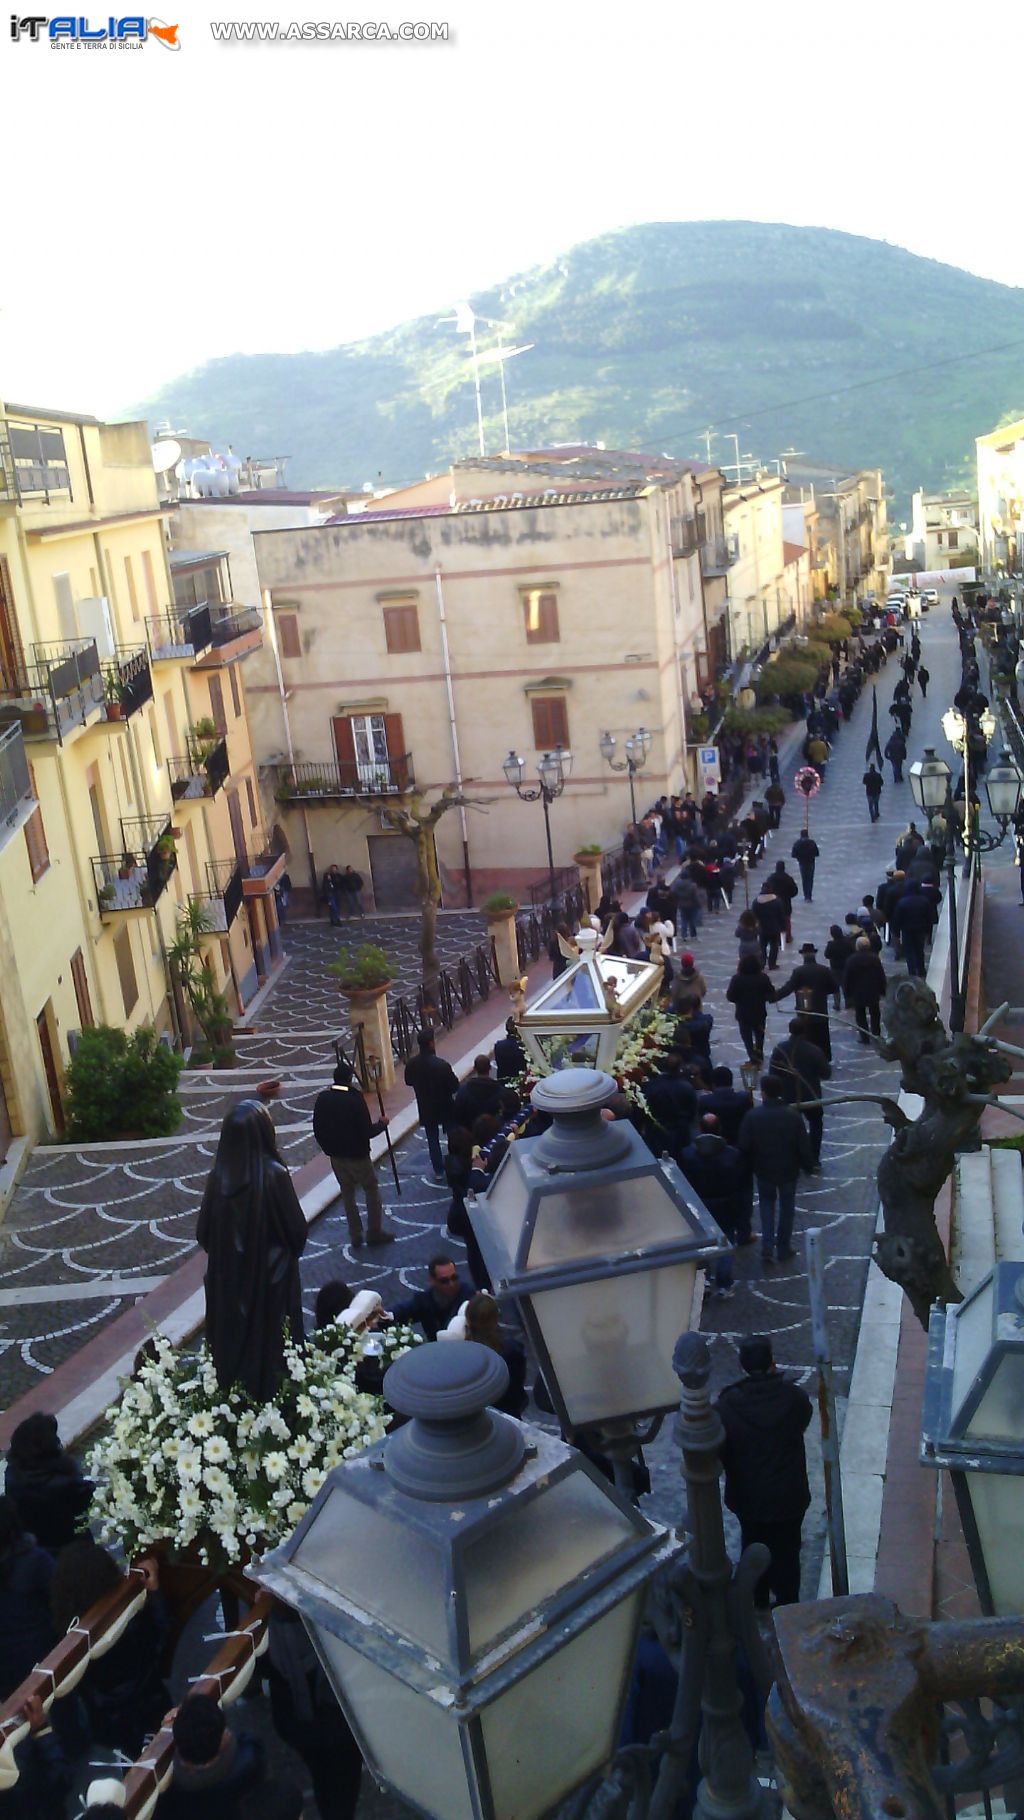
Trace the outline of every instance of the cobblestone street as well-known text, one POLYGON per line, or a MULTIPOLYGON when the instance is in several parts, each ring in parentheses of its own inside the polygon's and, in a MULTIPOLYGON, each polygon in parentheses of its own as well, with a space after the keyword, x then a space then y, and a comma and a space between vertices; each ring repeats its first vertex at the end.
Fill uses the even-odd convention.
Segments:
MULTIPOLYGON (((38 1149, 29 1164, 0 1237, 0 1369, 8 1402, 71 1354, 126 1305, 149 1289, 192 1252, 195 1218, 223 1110, 245 1087, 224 1076, 184 1080, 187 1126, 179 1138, 132 1146, 38 1149)), ((840 1394, 848 1387, 876 1212, 874 1170, 887 1130, 873 1108, 855 1103, 827 1112, 821 1176, 801 1178, 797 1202, 797 1259, 768 1273, 755 1246, 738 1253, 736 1297, 706 1303, 702 1325, 712 1340, 717 1384, 736 1376, 735 1342, 747 1331, 770 1331, 781 1363, 808 1379, 811 1351, 801 1234, 812 1224, 826 1229, 830 1330, 840 1394)), ((237 1045, 244 1068, 286 1076, 274 1113, 284 1153, 294 1169, 317 1155, 308 1126, 312 1099, 327 1077, 333 1037, 342 1030, 338 993, 325 969, 350 931, 298 923, 287 930, 288 964, 237 1045)), ((820 794, 811 805, 811 827, 821 849, 812 905, 794 905, 793 944, 781 957, 776 983, 784 981, 806 939, 823 949, 829 926, 879 883, 912 809, 909 785, 886 783, 881 820, 869 825, 860 782, 871 711, 870 687, 840 735, 820 794)), ((385 1158, 380 1174, 398 1242, 383 1255, 350 1252, 339 1202, 312 1226, 302 1265, 308 1310, 320 1283, 333 1274, 379 1289, 386 1303, 421 1280, 426 1260, 442 1241, 461 1257, 460 1247, 444 1235, 448 1193, 434 1185, 424 1143, 417 1133, 399 1147, 402 1194, 396 1195, 385 1158)), ((743 900, 741 887, 731 909, 704 921, 692 948, 709 986, 714 1058, 738 1069, 743 1054, 725 993, 736 951, 733 930, 743 900)), ((911 757, 939 738, 938 717, 954 691, 956 647, 945 604, 921 626, 932 682, 927 702, 915 704, 911 757)), ((878 1092, 891 1085, 894 1070, 858 1043, 849 1012, 833 1016, 834 1093, 878 1092)), ((416 920, 387 918, 359 924, 350 939, 375 939, 402 960, 404 979, 414 964, 416 920)), ((654 1506, 667 1516, 678 1509, 677 1463, 667 1435, 654 1450, 654 1506)), ((471 947, 481 929, 480 918, 466 913, 440 919, 441 952, 447 961, 471 947)), ((802 823, 793 791, 752 887, 790 849, 802 823)), ((770 1013, 769 1040, 781 1040, 794 1007, 791 997, 770 1013)), ((892 659, 879 684, 880 723, 884 726, 896 672, 892 659)), ((817 1573, 821 1542, 820 1512, 806 1552, 808 1577, 817 1573)), ((494 1024, 500 1023, 505 1003, 495 998, 494 1024)), ((793 753, 783 776, 788 788, 796 760, 793 753)))

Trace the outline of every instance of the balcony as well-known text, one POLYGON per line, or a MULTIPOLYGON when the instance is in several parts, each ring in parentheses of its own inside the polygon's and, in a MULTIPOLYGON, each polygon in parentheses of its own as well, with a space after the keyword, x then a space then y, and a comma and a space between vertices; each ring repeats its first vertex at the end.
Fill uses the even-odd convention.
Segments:
POLYGON ((0 723, 19 724, 25 739, 56 740, 60 743, 72 732, 104 710, 104 682, 95 640, 76 639, 57 644, 35 644, 30 647, 31 661, 25 665, 20 687, 0 697, 0 723))
POLYGON ((241 906, 243 894, 241 869, 235 860, 207 863, 208 892, 192 895, 190 901, 198 905, 203 913, 210 934, 227 934, 241 906))
POLYGON ((696 520, 684 517, 673 517, 670 521, 670 539, 672 556, 678 559, 691 557, 697 552, 699 545, 698 529, 696 520))
POLYGON ((92 866, 99 913, 103 916, 114 913, 153 910, 178 865, 170 823, 165 817, 121 819, 122 851, 120 855, 105 854, 92 857, 92 866))
POLYGON ((155 662, 174 662, 191 661, 208 650, 212 641, 212 618, 209 604, 202 604, 188 610, 176 610, 163 615, 149 617, 146 621, 146 631, 151 660, 155 662))
POLYGON ((21 728, 16 724, 0 732, 0 843, 21 824, 35 803, 21 728))
POLYGON ((272 892, 287 867, 287 852, 276 845, 273 837, 263 830, 254 829, 251 834, 252 852, 241 866, 242 888, 244 897, 267 896, 272 892))
POLYGON ((386 761, 365 762, 358 760, 324 763, 306 762, 276 767, 275 795, 279 803, 299 802, 310 803, 369 798, 384 795, 399 795, 415 788, 412 754, 389 756, 386 761))
POLYGON ((140 645, 128 647, 116 646, 113 660, 106 665, 104 675, 107 722, 114 724, 127 721, 153 698, 153 686, 147 646, 140 645))
POLYGON ((173 757, 168 760, 172 799, 175 803, 213 799, 226 781, 230 771, 226 737, 211 743, 203 741, 189 742, 189 751, 186 757, 173 757))
POLYGON ((198 667, 211 668, 235 662, 262 644, 262 616, 258 608, 222 604, 206 608, 211 618, 211 645, 198 660, 198 667))
POLYGON ((738 550, 735 538, 713 537, 705 540, 701 547, 701 564, 703 574, 707 577, 724 576, 737 560, 738 550))

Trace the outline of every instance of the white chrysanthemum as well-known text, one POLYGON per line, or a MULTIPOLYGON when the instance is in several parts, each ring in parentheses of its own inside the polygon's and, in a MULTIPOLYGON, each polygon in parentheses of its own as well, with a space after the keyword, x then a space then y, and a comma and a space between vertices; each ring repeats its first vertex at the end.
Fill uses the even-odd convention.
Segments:
POLYGON ((215 1426, 213 1417, 208 1410, 199 1410, 190 1419, 188 1423, 189 1432, 198 1439, 202 1439, 212 1434, 215 1426))
POLYGON ((207 1466, 203 1476, 205 1484, 214 1495, 222 1498, 230 1494, 232 1489, 230 1480, 221 1466, 207 1466))
POLYGON ((306 1512, 307 1506, 301 1502, 291 1502, 284 1513, 287 1523, 294 1526, 300 1522, 306 1512))
POLYGON ((303 1491, 310 1500, 314 1499, 323 1485, 326 1475, 320 1467, 312 1467, 303 1472, 302 1481, 303 1491))
POLYGON ((316 1413, 316 1405, 311 1396, 304 1392, 297 1399, 296 1405, 297 1413, 305 1418, 313 1417, 316 1413))
POLYGON ((277 1508, 282 1509, 292 1501, 292 1490, 288 1485, 278 1487, 278 1488, 272 1495, 271 1502, 277 1508))
POLYGON ((309 1434, 298 1436, 288 1449, 288 1457, 303 1467, 308 1466, 314 1457, 315 1449, 309 1434))
POLYGON ((273 1451, 267 1454, 263 1461, 263 1469, 268 1479, 275 1483, 286 1475, 288 1468, 287 1456, 281 1452, 273 1451))
POLYGON ((214 1434, 204 1442, 203 1451, 205 1458, 210 1464, 220 1465, 231 1458, 231 1450, 226 1439, 218 1434, 214 1434))
POLYGON ((177 1467, 179 1476, 183 1481, 194 1482, 199 1480, 202 1470, 202 1458, 200 1450, 184 1447, 179 1453, 177 1460, 177 1467))
POLYGON ((185 1519, 196 1518, 202 1513, 202 1501, 198 1492, 191 1486, 186 1486, 181 1491, 178 1502, 181 1513, 185 1519))

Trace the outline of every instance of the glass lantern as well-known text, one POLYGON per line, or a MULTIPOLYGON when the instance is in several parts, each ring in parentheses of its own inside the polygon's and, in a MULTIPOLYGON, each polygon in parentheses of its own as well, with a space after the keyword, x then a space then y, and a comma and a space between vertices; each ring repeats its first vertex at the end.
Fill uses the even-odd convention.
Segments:
POLYGON ((671 1355, 679 1334, 690 1326, 697 1269, 711 1263, 728 1245, 716 1223, 670 1158, 656 1159, 629 1120, 603 1121, 600 1112, 617 1090, 613 1078, 591 1069, 568 1069, 539 1082, 531 1097, 535 1109, 552 1114, 553 1126, 540 1137, 511 1143, 485 1195, 467 1198, 467 1210, 497 1294, 514 1294, 562 1427, 575 1429, 668 1412, 679 1402, 671 1355))
POLYGON ((1024 1262, 1000 1262, 962 1303, 933 1310, 930 1321, 921 1458, 923 1463, 950 1471, 982 1610, 990 1616, 1024 1615, 1024 1274, 1024 1262))
POLYGON ((909 767, 908 776, 915 805, 930 817, 944 807, 951 776, 950 769, 944 760, 938 758, 933 747, 926 747, 922 759, 917 760, 909 767))
POLYGON ((469 1341, 457 1346, 422 1345, 398 1360, 385 1377, 384 1395, 410 1421, 381 1443, 335 1468, 292 1537, 251 1571, 257 1580, 300 1614, 373 1776, 422 1815, 447 1820, 538 1820, 599 1769, 616 1748, 648 1579, 681 1551, 679 1541, 613 1493, 584 1458, 555 1438, 486 1407, 507 1385, 507 1367, 492 1350, 469 1341))
POLYGON ((518 788, 522 783, 525 772, 525 761, 512 749, 503 762, 502 768, 507 781, 511 787, 518 788))
POLYGON ((1022 785, 1021 775, 1009 754, 1004 750, 1001 760, 987 772, 984 785, 990 812, 1004 827, 1016 814, 1020 801, 1022 785))
POLYGON ((570 1065, 609 1070, 633 1016, 658 992, 663 978, 661 962, 628 959, 598 952, 599 934, 588 927, 580 930, 574 938, 581 957, 546 988, 523 1012, 518 1027, 531 1060, 544 1075, 570 1065))

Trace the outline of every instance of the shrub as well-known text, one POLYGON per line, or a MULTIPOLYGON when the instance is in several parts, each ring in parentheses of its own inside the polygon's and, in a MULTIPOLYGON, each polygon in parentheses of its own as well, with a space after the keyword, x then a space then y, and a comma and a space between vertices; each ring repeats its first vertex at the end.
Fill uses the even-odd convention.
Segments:
POLYGON ((516 898, 506 890, 496 890, 484 899, 480 907, 484 914, 512 911, 518 907, 516 898))
POLYGON ((690 743, 706 743, 710 732, 710 724, 708 715, 704 713, 698 713, 687 716, 687 726, 690 743))
POLYGON ((391 983, 397 970, 383 949, 373 943, 364 943, 357 948, 353 956, 344 948, 340 949, 337 961, 328 964, 328 972, 337 977, 342 987, 351 990, 364 990, 376 988, 391 983))
POLYGON ((764 734, 772 735, 782 732, 792 724, 792 715, 786 707, 776 706, 751 709, 730 708, 724 719, 724 729, 728 732, 744 736, 764 734))
POLYGON ((124 1031, 108 1026, 100 1026, 82 1031, 66 1073, 66 1103, 69 1139, 74 1142, 102 1141, 129 1130, 147 1137, 170 1135, 177 1129, 183 1112, 176 1091, 183 1059, 162 1044, 152 1026, 142 1026, 129 1037, 124 1031))
POLYGON ((814 630, 824 639, 831 643, 841 642, 849 638, 851 634, 852 628, 850 620, 838 613, 830 613, 823 616, 814 630))
POLYGON ((755 685, 759 702, 774 694, 781 697, 801 695, 812 687, 816 680, 818 672, 817 664, 787 657, 773 660, 764 667, 755 685))
POLYGON ((587 855, 599 855, 604 851, 600 843, 588 843, 580 847, 578 851, 587 855))

